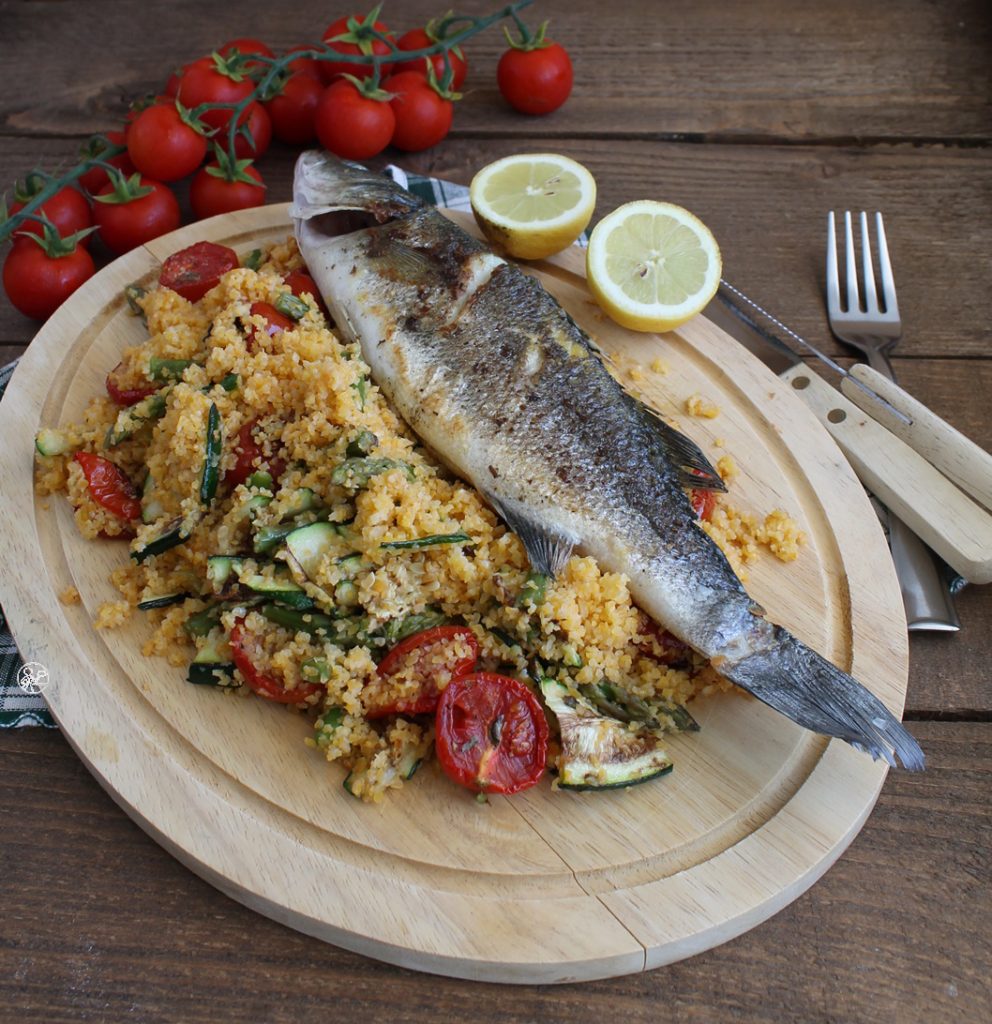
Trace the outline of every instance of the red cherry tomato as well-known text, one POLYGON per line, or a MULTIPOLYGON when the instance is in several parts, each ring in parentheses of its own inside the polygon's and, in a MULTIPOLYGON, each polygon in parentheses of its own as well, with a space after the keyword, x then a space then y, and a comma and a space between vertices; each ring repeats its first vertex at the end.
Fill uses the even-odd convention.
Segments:
POLYGON ((529 50, 524 50, 512 48, 504 52, 500 59, 497 70, 497 79, 499 90, 512 107, 525 114, 540 115, 549 113, 560 107, 569 96, 573 82, 573 72, 571 62, 565 49, 554 42, 529 50))
POLYGON ((16 239, 4 262, 2 276, 4 289, 13 305, 23 314, 40 320, 47 319, 69 295, 93 275, 95 268, 92 258, 84 247, 77 245, 72 253, 50 258, 41 246, 28 238, 16 239))
POLYGON ((278 481, 285 469, 285 460, 279 456, 273 456, 266 461, 262 449, 255 440, 254 432, 258 424, 258 419, 245 423, 238 432, 235 448, 236 462, 234 468, 224 476, 225 483, 232 489, 243 483, 258 469, 264 469, 270 474, 274 481, 278 481))
POLYGON ((163 95, 175 99, 178 95, 181 79, 186 67, 180 67, 173 71, 168 80, 163 90, 163 95))
POLYGON ((315 120, 316 109, 324 87, 318 77, 297 71, 287 79, 280 94, 264 104, 272 123, 272 131, 276 138, 290 144, 301 145, 311 142, 316 137, 315 120))
POLYGON ((460 784, 476 791, 511 794, 535 785, 544 773, 547 754, 548 727, 542 708, 527 686, 517 679, 484 672, 466 675, 455 679, 444 689, 438 703, 436 719, 436 746, 439 762, 447 775, 460 784))
MULTIPOLYGON (((107 171, 102 167, 96 166, 85 172, 78 180, 81 186, 91 195, 98 193, 109 181, 107 171)), ((132 175, 136 170, 127 153, 123 153, 106 159, 107 162, 121 170, 125 177, 132 175)), ((103 133, 114 146, 122 146, 126 144, 124 131, 110 130, 103 133)), ((94 156, 100 157, 102 153, 102 148, 99 143, 92 147, 84 146, 80 154, 83 159, 94 156)))
POLYGON ((240 180, 230 181, 210 173, 211 169, 219 169, 216 162, 210 162, 193 177, 190 188, 190 201, 195 215, 199 219, 233 211, 262 205, 265 198, 265 185, 259 172, 251 166, 245 168, 244 172, 254 180, 254 184, 240 180))
POLYGON ((341 78, 324 91, 317 106, 315 122, 318 139, 325 148, 340 157, 356 160, 368 159, 378 154, 388 145, 395 129, 395 115, 389 103, 364 97, 352 82, 341 78))
POLYGON ((274 57, 274 53, 269 46, 260 40, 249 37, 239 37, 224 44, 218 51, 222 56, 229 56, 235 48, 241 55, 258 54, 270 58, 274 57))
POLYGON ((183 249, 167 258, 163 264, 159 280, 160 285, 173 290, 191 302, 197 301, 218 284, 223 275, 240 265, 236 252, 228 247, 211 242, 203 241, 183 249))
POLYGON ((395 116, 395 128, 390 142, 398 148, 412 152, 423 150, 435 145, 446 137, 451 127, 453 112, 453 102, 440 96, 427 82, 422 73, 414 71, 404 71, 390 77, 386 82, 384 88, 393 95, 390 105, 395 116))
MULTIPOLYGON (((66 237, 75 232, 91 226, 92 220, 89 204, 83 194, 76 189, 67 185, 42 204, 35 212, 48 218, 55 227, 60 237, 66 237)), ((30 234, 42 238, 45 232, 41 224, 32 220, 27 220, 12 233, 15 239, 24 237, 30 234)), ((21 202, 14 202, 9 209, 10 215, 14 215, 27 205, 21 202)), ((81 244, 88 245, 88 237, 81 240, 81 244)))
POLYGON ((143 385, 135 387, 122 386, 118 381, 118 376, 123 364, 119 364, 107 375, 105 384, 108 395, 114 403, 120 406, 130 406, 136 404, 157 391, 157 387, 153 385, 143 385))
POLYGON ((237 158, 242 159, 246 158, 255 159, 262 156, 270 147, 273 131, 272 121, 269 114, 261 103, 256 102, 251 104, 239 120, 239 125, 246 123, 253 140, 250 144, 246 137, 240 134, 236 135, 234 147, 237 158))
MULTIPOLYGON (((224 103, 239 102, 254 91, 254 81, 242 73, 233 75, 226 74, 218 68, 217 63, 212 57, 203 57, 186 66, 179 83, 178 99, 187 107, 194 107, 203 103, 224 103)), ((226 129, 232 115, 231 109, 218 109, 205 112, 202 119, 210 128, 226 129)))
MULTIPOLYGON (((312 57, 299 57, 287 63, 287 70, 293 74, 309 75, 320 79, 320 68, 321 62, 312 57)), ((315 45, 302 44, 290 48, 285 52, 290 53, 304 51, 312 51, 316 49, 315 45)))
MULTIPOLYGON (((414 71, 424 74, 428 59, 433 65, 436 77, 439 83, 443 80, 445 66, 443 54, 436 54, 431 57, 402 62, 395 65, 395 72, 414 71)), ((417 28, 409 31, 399 38, 397 45, 400 50, 414 51, 428 48, 438 41, 424 29, 417 28)), ((459 47, 448 51, 453 75, 451 90, 459 90, 467 74, 468 62, 459 47)))
MULTIPOLYGON (((141 185, 153 189, 148 194, 124 203, 108 203, 94 202, 94 220, 100 230, 100 236, 109 249, 116 254, 122 254, 161 235, 178 228, 181 222, 180 208, 176 197, 166 185, 142 176, 141 185)), ((114 188, 109 182, 97 195, 101 196, 113 194, 114 188)))
POLYGON ((249 688, 258 695, 279 703, 290 704, 302 704, 310 697, 323 691, 323 687, 309 683, 302 683, 293 689, 287 689, 282 681, 262 672, 254 664, 261 654, 261 647, 251 633, 244 628, 244 616, 238 618, 231 630, 229 641, 234 662, 249 688))
POLYGON ((697 517, 697 518, 709 521, 716 506, 716 495, 713 490, 695 488, 690 491, 690 500, 697 517))
POLYGON ((208 139, 183 120, 174 102, 166 104, 154 105, 141 112, 131 125, 127 134, 128 153, 134 166, 143 174, 164 182, 176 181, 193 173, 206 157, 208 139))
POLYGON ((84 474, 90 494, 97 503, 117 517, 130 521, 141 517, 141 504, 133 484, 117 465, 104 457, 86 452, 77 452, 73 459, 79 464, 84 474))
POLYGON ((478 659, 478 643, 472 630, 466 626, 450 625, 434 627, 415 634, 403 640, 390 651, 378 666, 378 674, 384 685, 366 687, 365 696, 366 716, 371 719, 393 714, 414 715, 432 712, 436 709, 440 693, 437 683, 437 674, 442 671, 452 680, 471 671, 478 659), (389 680, 402 673, 411 675, 418 687, 416 692, 402 699, 392 698, 389 680), (468 647, 468 653, 460 656, 452 652, 456 645, 468 647))
MULTIPOLYGON (((382 41, 373 38, 360 42, 331 42, 335 37, 350 34, 349 17, 343 17, 330 24, 323 34, 323 41, 331 49, 339 53, 353 55, 384 55, 389 53, 389 47, 382 41)), ((360 79, 368 77, 372 74, 373 68, 371 64, 352 63, 333 61, 319 62, 320 74, 324 82, 330 82, 339 74, 349 74, 360 79)), ((374 21, 372 26, 376 31, 388 36, 389 31, 386 25, 379 21, 374 21)), ((365 26, 368 15, 353 15, 354 21, 360 26, 365 26)), ((380 71, 381 75, 386 76, 390 70, 390 64, 382 64, 380 71)))
MULTIPOLYGON (((265 302, 253 302, 250 307, 250 315, 263 317, 265 321, 264 333, 270 337, 285 330, 295 328, 295 322, 282 314, 270 304, 265 302)), ((252 352, 257 347, 260 329, 253 324, 248 326, 245 339, 247 351, 252 352)))

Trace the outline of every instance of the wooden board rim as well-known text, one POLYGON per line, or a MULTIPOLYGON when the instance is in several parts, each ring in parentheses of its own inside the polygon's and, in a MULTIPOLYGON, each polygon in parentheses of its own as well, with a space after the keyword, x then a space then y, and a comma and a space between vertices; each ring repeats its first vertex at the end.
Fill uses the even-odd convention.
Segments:
MULTIPOLYGON (((130 743, 153 760, 178 793, 206 800, 225 792, 212 806, 212 813, 276 834, 292 848, 293 823, 280 820, 276 807, 239 809, 228 778, 182 742, 169 725, 136 698, 131 718, 118 713, 117 730, 93 730, 86 705, 76 693, 58 686, 46 696, 68 740, 99 781, 132 818, 190 868, 233 897, 293 927, 363 953, 409 967, 456 976, 508 982, 552 982, 613 976, 680 959, 742 933, 793 900, 825 871, 857 833, 872 808, 886 771, 837 741, 811 740, 810 766, 791 798, 764 823, 726 849, 726 859, 747 863, 752 854, 790 845, 789 832, 807 809, 830 796, 841 778, 857 798, 841 826, 806 851, 801 865, 788 865, 788 884, 750 878, 751 895, 728 899, 726 908, 677 937, 660 938, 652 918, 658 900, 678 902, 692 877, 711 862, 659 878, 600 892, 584 890, 576 870, 578 916, 593 914, 611 952, 580 952, 570 961, 547 957, 540 944, 520 938, 498 952, 469 953, 453 944, 446 949, 420 947, 408 935, 401 939, 315 917, 279 887, 260 886, 257 873, 218 869, 218 852, 203 835, 178 833, 118 755, 130 743), (108 757, 108 735, 118 751, 116 760, 108 757)), ((41 330, 16 372, 0 410, 0 425, 9 437, 30 437, 40 424, 44 409, 59 403, 60 380, 46 360, 72 351, 84 335, 72 333, 78 319, 121 303, 121 285, 151 272, 164 256, 196 240, 211 238, 239 245, 286 221, 287 203, 212 219, 184 228, 114 262, 72 297, 41 330)), ((848 514, 874 546, 864 560, 845 550, 845 538, 835 538, 844 561, 852 605, 852 657, 856 656, 864 589, 870 581, 871 596, 888 625, 903 623, 902 634, 892 633, 887 697, 898 713, 905 695, 908 653, 901 602, 891 563, 880 554, 881 534, 858 482, 818 423, 783 384, 742 349, 735 355, 772 398, 771 423, 787 409, 839 476, 830 479, 855 506, 848 514)), ((4 526, 5 542, 0 564, 8 563, 13 586, 3 599, 21 648, 48 665, 89 669, 85 654, 74 641, 63 645, 57 639, 73 632, 65 627, 66 609, 57 602, 53 585, 40 591, 28 581, 49 581, 39 542, 39 509, 4 526), (35 575, 16 570, 9 553, 16 550, 29 559, 35 575)), ((30 482, 30 462, 10 444, 0 456, 0 477, 8 494, 30 482)), ((713 327, 695 320, 679 332, 681 337, 711 343, 713 327)), ((573 274, 580 269, 574 255, 566 254, 553 261, 573 274)), ((106 696, 105 681, 91 675, 85 684, 106 696)))

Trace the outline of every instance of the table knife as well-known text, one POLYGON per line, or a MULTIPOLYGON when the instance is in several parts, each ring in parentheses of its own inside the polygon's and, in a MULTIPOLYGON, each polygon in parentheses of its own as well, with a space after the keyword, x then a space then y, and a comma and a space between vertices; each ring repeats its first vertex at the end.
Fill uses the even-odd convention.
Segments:
MULTIPOLYGON (((787 380, 844 449, 843 441, 838 435, 845 423, 866 421, 872 425, 854 428, 881 440, 880 448, 883 452, 891 448, 887 441, 898 439, 866 417, 823 379, 814 374, 792 348, 756 322, 729 289, 722 289, 702 314, 733 337, 783 379, 787 380)), ((900 521, 894 530, 883 518, 883 525, 888 525, 890 546, 905 605, 909 630, 957 631, 959 623, 948 587, 931 553, 916 535, 900 521)), ((868 475, 878 480, 878 474, 861 472, 853 458, 852 463, 864 483, 868 475)), ((898 454, 912 456, 927 465, 916 453, 899 442, 906 451, 898 454)), ((883 484, 877 492, 883 497, 892 497, 891 491, 883 484)), ((860 449, 871 448, 871 436, 866 444, 859 445, 860 449)), ((928 466, 928 470, 938 477, 939 473, 928 466)), ((903 502, 914 500, 911 494, 903 502)))

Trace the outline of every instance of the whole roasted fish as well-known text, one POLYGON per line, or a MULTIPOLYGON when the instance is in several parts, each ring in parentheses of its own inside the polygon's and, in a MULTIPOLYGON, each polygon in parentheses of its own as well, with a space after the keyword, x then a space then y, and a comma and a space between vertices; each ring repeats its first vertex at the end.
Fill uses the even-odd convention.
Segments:
POLYGON ((710 660, 721 673, 797 723, 914 770, 923 769, 924 757, 915 740, 873 694, 781 627, 767 620, 743 587, 721 551, 698 526, 683 486, 723 488, 719 478, 699 448, 626 393, 605 369, 589 339, 536 280, 509 264, 411 193, 361 166, 310 150, 297 161, 292 214, 300 248, 340 330, 359 343, 378 385, 421 439, 485 497, 523 541, 535 571, 557 574, 575 547, 594 557, 603 568, 627 574, 635 601, 659 623, 710 660))

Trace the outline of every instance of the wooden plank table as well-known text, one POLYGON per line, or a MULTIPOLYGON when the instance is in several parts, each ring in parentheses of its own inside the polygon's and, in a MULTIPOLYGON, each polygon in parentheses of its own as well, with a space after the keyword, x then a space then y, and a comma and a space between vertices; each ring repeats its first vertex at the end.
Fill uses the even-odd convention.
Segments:
MULTIPOLYGON (((173 861, 112 804, 54 730, 0 731, 0 1020, 299 1021, 314 1019, 537 1021, 859 1021, 992 1019, 992 902, 990 891, 992 728, 992 588, 970 588, 957 600, 963 628, 957 636, 913 635, 906 719, 928 754, 929 771, 920 776, 891 773, 875 812, 848 852, 808 894, 751 933, 691 960, 639 976, 551 989, 499 987, 430 977, 383 965, 294 933, 233 903, 173 861)), ((477 167, 509 152, 551 148, 589 165, 600 185, 599 216, 632 197, 667 198, 697 211, 721 240, 728 277, 816 343, 842 356, 826 327, 822 301, 823 214, 830 209, 884 210, 906 330, 897 352, 897 375, 912 392, 986 448, 992 448, 990 328, 992 205, 992 12, 982 0, 864 5, 854 0, 725 4, 715 0, 614 4, 606 17, 598 0, 539 0, 530 20, 552 17, 552 34, 572 52, 577 82, 569 104, 547 119, 524 119, 501 105, 493 74, 503 41, 493 30, 473 42, 469 83, 449 140, 412 158, 386 151, 414 170, 467 182, 477 167)), ((258 35, 278 49, 313 39, 339 11, 309 1, 287 7, 244 0, 229 18, 189 0, 131 5, 10 0, 3 5, 0 181, 8 185, 31 169, 69 164, 82 137, 119 123, 129 98, 158 89, 172 68, 236 35, 258 35)), ((20 354, 37 328, 0 299, 0 362, 20 354)), ((294 151, 276 146, 261 162, 272 202, 287 199, 294 151)), ((387 4, 386 21, 404 28, 439 12, 424 0, 387 4)), ((479 14, 491 8, 478 0, 459 8, 479 14)))

